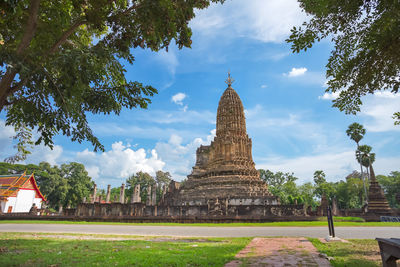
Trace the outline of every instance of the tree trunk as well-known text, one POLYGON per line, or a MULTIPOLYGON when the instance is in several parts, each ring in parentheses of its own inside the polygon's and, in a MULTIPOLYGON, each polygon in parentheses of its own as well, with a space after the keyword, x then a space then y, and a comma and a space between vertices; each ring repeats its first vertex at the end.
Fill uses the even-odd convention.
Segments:
POLYGON ((0 81, 0 113, 4 107, 7 103, 7 97, 9 96, 9 92, 11 89, 11 85, 17 73, 15 70, 11 70, 10 66, 6 71, 4 75, 0 81))
MULTIPOLYGON (((361 161, 360 164, 361 174, 361 178, 363 182, 364 191, 365 195, 365 204, 368 204, 368 196, 366 186, 365 179, 363 173, 362 162, 361 164, 362 160, 359 161, 361 161)), ((359 148, 359 143, 357 143, 357 151, 359 148)))
MULTIPOLYGON (((24 33, 18 46, 16 50, 16 56, 23 56, 24 53, 29 46, 35 34, 37 26, 39 8, 40 4, 40 0, 31 0, 28 12, 28 17, 25 26, 24 33)), ((16 69, 12 67, 8 67, 5 74, 0 81, 0 113, 4 107, 7 103, 7 99, 10 94, 16 89, 11 86, 14 79, 17 74, 18 73, 16 69)))

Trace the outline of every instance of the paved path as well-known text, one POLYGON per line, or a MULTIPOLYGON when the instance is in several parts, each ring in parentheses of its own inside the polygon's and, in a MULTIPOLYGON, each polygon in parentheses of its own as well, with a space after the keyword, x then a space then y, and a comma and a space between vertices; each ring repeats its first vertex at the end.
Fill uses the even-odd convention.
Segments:
MULTIPOLYGON (((319 238, 328 236, 328 227, 207 227, 185 226, 150 226, 108 225, 92 225, 70 224, 0 224, 0 232, 35 232, 58 233, 75 233, 98 234, 133 235, 138 235, 145 236, 149 235, 156 236, 209 237, 245 237, 268 236, 314 237, 319 238)), ((336 236, 343 238, 349 238, 372 239, 379 237, 385 238, 394 237, 400 238, 400 227, 335 227, 336 236)))
POLYGON ((245 265, 251 267, 266 266, 284 267, 291 266, 302 266, 325 267, 331 267, 331 265, 327 259, 320 254, 310 241, 304 238, 290 238, 255 238, 242 250, 235 256, 236 259, 226 264, 225 267, 241 267, 244 260, 247 264, 245 265))

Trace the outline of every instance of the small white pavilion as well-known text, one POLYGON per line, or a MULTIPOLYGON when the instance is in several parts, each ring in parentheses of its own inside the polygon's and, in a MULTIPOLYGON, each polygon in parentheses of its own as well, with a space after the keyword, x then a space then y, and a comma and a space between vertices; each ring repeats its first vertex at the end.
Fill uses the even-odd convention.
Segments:
POLYGON ((45 197, 44 197, 40 191, 33 174, 29 175, 23 174, 0 175, 0 209, 2 213, 25 213, 29 212, 34 203, 36 208, 40 209, 42 207, 42 203, 46 201, 45 197))

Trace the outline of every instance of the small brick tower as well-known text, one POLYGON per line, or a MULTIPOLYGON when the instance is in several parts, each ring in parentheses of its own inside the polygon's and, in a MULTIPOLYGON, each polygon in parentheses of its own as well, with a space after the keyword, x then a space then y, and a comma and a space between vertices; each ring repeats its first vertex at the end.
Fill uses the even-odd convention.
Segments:
POLYGON ((372 213, 378 215, 391 215, 392 211, 389 206, 388 202, 384 194, 384 193, 376 179, 372 164, 370 166, 370 173, 371 177, 370 180, 370 184, 368 198, 368 213, 372 213))

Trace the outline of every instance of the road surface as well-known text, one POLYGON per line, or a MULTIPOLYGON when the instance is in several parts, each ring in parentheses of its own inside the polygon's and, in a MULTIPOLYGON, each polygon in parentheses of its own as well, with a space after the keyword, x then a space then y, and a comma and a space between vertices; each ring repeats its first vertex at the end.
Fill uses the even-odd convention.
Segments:
MULTIPOLYGON (((328 236, 328 227, 207 227, 185 226, 159 226, 99 225, 65 224, 0 224, 0 232, 25 232, 48 233, 71 233, 94 234, 130 235, 151 236, 168 236, 191 237, 240 237, 271 236, 312 237, 320 238, 328 236)), ((387 238, 394 237, 400 238, 400 227, 335 227, 336 237, 345 238, 373 239, 377 237, 387 238)))

